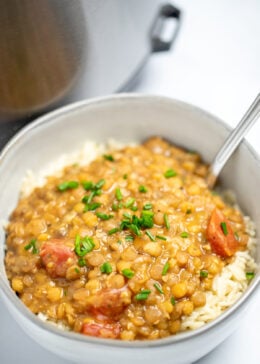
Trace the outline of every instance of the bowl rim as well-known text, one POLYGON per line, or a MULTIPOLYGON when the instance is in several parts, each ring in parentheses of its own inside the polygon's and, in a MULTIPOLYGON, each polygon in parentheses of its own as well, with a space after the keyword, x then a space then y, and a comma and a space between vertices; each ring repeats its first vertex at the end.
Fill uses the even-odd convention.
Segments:
MULTIPOLYGON (((7 279, 6 274, 4 276, 0 275, 0 291, 4 292, 5 297, 14 307, 18 311, 32 324, 43 330, 70 340, 75 340, 79 342, 104 346, 133 349, 134 348, 138 349, 162 347, 187 341, 193 338, 204 334, 210 331, 234 313, 239 308, 247 304, 249 298, 255 293, 260 281, 260 273, 258 269, 256 276, 246 290, 237 301, 217 317, 210 322, 205 324, 201 327, 193 330, 183 332, 163 338, 154 340, 140 340, 128 341, 98 338, 79 334, 65 329, 61 329, 50 322, 42 320, 31 312, 14 293, 7 279)), ((192 104, 188 103, 169 97, 158 95, 135 93, 121 93, 87 99, 66 105, 37 118, 35 120, 24 127, 10 139, 0 153, 0 170, 2 160, 8 157, 9 152, 27 133, 40 127, 44 124, 55 122, 55 118, 83 109, 93 105, 97 106, 100 104, 118 102, 133 102, 133 101, 158 103, 162 102, 174 105, 188 111, 197 113, 210 119, 213 124, 219 123, 223 128, 230 132, 231 128, 226 123, 214 115, 192 104)), ((245 139, 242 143, 260 166, 260 158, 258 154, 245 139)), ((4 262, 0 260, 0 267, 3 266, 3 272, 5 272, 4 262)))

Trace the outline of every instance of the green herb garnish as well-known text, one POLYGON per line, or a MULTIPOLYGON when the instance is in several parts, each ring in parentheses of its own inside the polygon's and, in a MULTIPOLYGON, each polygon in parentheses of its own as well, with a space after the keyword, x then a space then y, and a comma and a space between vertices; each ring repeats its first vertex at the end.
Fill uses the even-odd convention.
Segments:
POLYGON ((164 294, 164 293, 159 283, 154 283, 154 286, 159 293, 164 294))
POLYGON ((85 181, 81 182, 81 183, 84 189, 88 191, 92 190, 94 186, 93 182, 89 181, 85 181))
POLYGON ((255 273, 253 272, 246 272, 246 277, 248 281, 249 279, 249 281, 253 279, 255 277, 255 273))
POLYGON ((226 237, 228 235, 228 231, 227 227, 226 222, 221 222, 220 225, 223 232, 226 237))
POLYGON ((170 225, 169 221, 168 216, 165 212, 163 216, 164 218, 164 223, 167 229, 169 230, 170 229, 170 225))
POLYGON ((139 192, 142 193, 146 193, 148 191, 147 187, 143 186, 145 185, 140 185, 139 188, 139 192))
POLYGON ((141 301, 141 300, 145 300, 147 299, 151 292, 150 290, 143 290, 139 292, 135 297, 135 299, 141 301))
POLYGON ((169 262, 166 262, 163 268, 162 272, 162 276, 165 276, 167 273, 170 267, 169 262))
POLYGON ((78 264, 81 268, 82 267, 86 266, 86 262, 84 258, 85 257, 80 257, 78 260, 78 264))
POLYGON ((116 233, 120 231, 120 229, 118 228, 114 228, 108 231, 108 235, 111 235, 116 233))
POLYGON ((151 210, 152 208, 152 204, 150 203, 146 203, 143 207, 144 210, 151 210))
POLYGON ((110 214, 110 215, 104 213, 98 212, 96 212, 96 216, 100 218, 102 220, 108 220, 114 217, 113 216, 113 215, 110 214))
POLYGON ((177 172, 176 171, 172 169, 168 169, 164 174, 164 177, 167 178, 175 177, 177 174, 177 172))
POLYGON ((235 232, 234 235, 236 240, 239 241, 240 239, 238 232, 235 232))
POLYGON ((101 205, 101 203, 95 202, 87 204, 86 204, 84 208, 83 212, 92 211, 93 211, 100 207, 101 205))
POLYGON ((188 238, 189 236, 190 235, 186 232, 182 232, 180 235, 180 237, 184 238, 188 238))
POLYGON ((140 225, 143 228, 152 228, 154 224, 153 221, 153 219, 154 213, 151 211, 144 210, 141 212, 140 225))
POLYGON ((36 248, 36 244, 37 240, 35 239, 31 239, 31 240, 24 248, 24 250, 29 251, 27 250, 31 250, 32 254, 36 254, 40 252, 39 251, 37 247, 36 248))
POLYGON ((98 181, 94 187, 96 191, 97 190, 98 190, 104 186, 105 182, 105 181, 106 180, 102 179, 98 181))
POLYGON ((112 267, 110 263, 109 262, 105 262, 105 264, 104 262, 100 268, 100 271, 105 274, 110 274, 112 271, 112 267))
POLYGON ((159 235, 156 235, 156 238, 164 241, 167 241, 167 238, 163 236, 159 235))
POLYGON ((78 235, 77 234, 75 241, 75 246, 74 250, 79 257, 83 257, 94 249, 95 245, 92 238, 87 236, 86 236, 82 238, 78 235))
POLYGON ((125 240, 129 242, 133 242, 134 238, 132 235, 127 235, 125 238, 125 240))
POLYGON ((134 272, 130 269, 126 269, 128 268, 122 270, 122 274, 127 278, 129 279, 133 277, 134 276, 134 272))
POLYGON ((112 162, 114 161, 114 157, 112 155, 108 155, 107 154, 103 155, 104 159, 112 162))
POLYGON ((206 270, 201 270, 200 273, 200 277, 205 278, 209 277, 208 276, 208 271, 206 270))
POLYGON ((116 188, 115 192, 116 198, 118 201, 121 201, 123 197, 122 194, 121 190, 119 189, 121 188, 116 188))
POLYGON ((157 240, 155 238, 150 231, 147 230, 145 233, 150 239, 150 240, 154 242, 157 240))
POLYGON ((80 271, 76 266, 75 271, 78 275, 80 272, 80 271))
POLYGON ((136 210, 137 212, 138 208, 137 206, 133 206, 132 205, 131 210, 135 212, 136 210))
POLYGON ((186 212, 186 214, 191 214, 192 212, 192 210, 191 209, 187 209, 186 212))
POLYGON ((134 198, 130 198, 125 204, 125 207, 128 208, 132 207, 135 202, 135 199, 134 198))
POLYGON ((127 179, 128 177, 127 173, 126 175, 125 173, 123 176, 123 179, 127 179))
POLYGON ((71 189, 75 189, 79 186, 79 182, 75 181, 66 181, 61 183, 60 183, 57 187, 59 191, 63 192, 64 191, 71 189))
POLYGON ((174 305, 176 304, 176 301, 174 297, 172 296, 170 300, 173 306, 174 305))

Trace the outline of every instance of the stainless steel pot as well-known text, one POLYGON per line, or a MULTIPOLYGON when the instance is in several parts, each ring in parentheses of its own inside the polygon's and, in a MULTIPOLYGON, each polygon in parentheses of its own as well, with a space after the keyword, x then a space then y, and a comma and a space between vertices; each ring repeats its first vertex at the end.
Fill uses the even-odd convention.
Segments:
POLYGON ((1 0, 0 21, 0 121, 17 120, 43 111, 66 101, 79 100, 84 98, 113 92, 126 87, 129 81, 141 66, 150 52, 169 49, 175 34, 174 30, 166 41, 160 38, 166 20, 180 20, 180 11, 171 5, 163 5, 163 0, 133 0, 129 1, 113 0, 1 0))

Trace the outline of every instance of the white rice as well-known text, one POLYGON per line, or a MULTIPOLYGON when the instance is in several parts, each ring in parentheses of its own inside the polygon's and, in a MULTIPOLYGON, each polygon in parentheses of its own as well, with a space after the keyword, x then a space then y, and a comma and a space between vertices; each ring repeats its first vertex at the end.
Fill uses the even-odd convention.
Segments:
MULTIPOLYGON (((222 312, 236 302, 248 286, 248 281, 245 272, 249 271, 251 272, 256 270, 257 266, 254 260, 254 256, 256 247, 255 226, 249 217, 244 217, 245 222, 248 235, 249 234, 248 251, 240 251, 235 254, 234 261, 230 264, 224 267, 221 273, 216 276, 213 281, 212 290, 206 292, 206 305, 195 309, 191 315, 182 318, 182 323, 181 330, 195 329, 200 327, 219 316, 222 312)), ((69 155, 63 155, 54 162, 47 166, 37 177, 32 171, 28 171, 24 179, 21 190, 22 196, 27 196, 35 187, 42 186, 46 181, 46 177, 53 174, 62 173, 62 169, 66 166, 76 163, 82 165, 88 164, 98 156, 113 150, 119 149, 124 146, 118 142, 111 141, 106 145, 88 141, 81 150, 69 155)), ((39 313, 38 317, 46 322, 47 317, 39 313)), ((64 329, 64 324, 57 325, 64 329)), ((232 202, 234 202, 234 196, 232 196, 232 202)))

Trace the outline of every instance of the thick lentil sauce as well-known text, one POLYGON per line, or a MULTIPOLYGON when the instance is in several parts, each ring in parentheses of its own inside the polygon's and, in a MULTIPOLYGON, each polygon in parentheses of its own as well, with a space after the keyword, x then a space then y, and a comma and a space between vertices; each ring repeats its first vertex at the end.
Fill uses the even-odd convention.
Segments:
POLYGON ((60 322, 73 331, 93 336, 126 340, 162 338, 180 331, 182 317, 189 315, 197 308, 206 305, 206 291, 211 289, 213 278, 231 261, 236 250, 244 250, 248 240, 241 212, 225 203, 221 197, 208 189, 205 180, 207 166, 202 163, 198 154, 180 149, 155 136, 139 146, 127 147, 99 157, 87 166, 81 167, 75 164, 67 167, 59 177, 51 176, 43 187, 35 188, 30 195, 21 199, 11 216, 7 232, 6 269, 12 288, 29 309, 35 314, 42 313, 55 322, 60 322))

